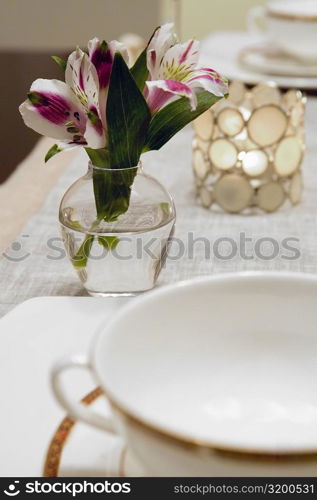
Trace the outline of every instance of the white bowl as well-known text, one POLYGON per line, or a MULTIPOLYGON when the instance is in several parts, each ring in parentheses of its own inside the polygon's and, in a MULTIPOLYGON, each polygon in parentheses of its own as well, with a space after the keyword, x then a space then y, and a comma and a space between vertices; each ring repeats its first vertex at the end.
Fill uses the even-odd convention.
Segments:
MULTIPOLYGON (((98 335, 93 345, 89 365, 108 396, 113 410, 116 429, 125 436, 128 444, 153 474, 164 475, 297 475, 313 472, 316 466, 317 446, 317 396, 315 388, 317 376, 317 277, 304 274, 264 273, 221 275, 167 286, 131 301, 98 335), (280 457, 272 463, 272 455, 280 457), (257 460, 250 460, 255 453, 257 460)), ((113 430, 113 423, 100 416, 92 415, 88 409, 81 407, 66 396, 60 383, 59 373, 67 366, 86 363, 81 359, 75 358, 58 363, 53 372, 54 390, 59 400, 73 416, 108 430, 113 430)))
POLYGON ((269 39, 281 48, 286 53, 298 59, 312 63, 317 61, 317 2, 314 0, 276 0, 267 3, 266 6, 252 7, 248 13, 248 26, 251 31, 259 32, 263 34, 263 27, 269 39), (262 28, 258 27, 261 20, 262 28))

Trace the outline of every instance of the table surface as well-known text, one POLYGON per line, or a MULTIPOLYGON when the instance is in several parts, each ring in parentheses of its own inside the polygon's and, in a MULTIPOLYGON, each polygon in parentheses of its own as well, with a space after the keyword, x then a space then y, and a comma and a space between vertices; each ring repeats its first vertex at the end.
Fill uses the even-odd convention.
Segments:
MULTIPOLYGON (((188 127, 182 131, 158 152, 145 153, 143 160, 145 170, 163 183, 175 199, 177 211, 176 231, 170 257, 160 277, 160 284, 217 272, 252 270, 287 270, 317 273, 317 230, 317 148, 316 133, 317 99, 309 95, 306 120, 307 149, 303 165, 305 189, 302 203, 294 208, 285 205, 278 213, 249 216, 217 213, 203 209, 196 204, 191 164, 192 153, 191 149, 192 129, 188 127), (255 247, 261 243, 261 253, 269 254, 273 244, 278 250, 278 255, 271 259, 263 258, 255 247), (286 249, 287 238, 292 238, 290 245, 297 249, 297 258, 291 259, 292 252, 286 249), (233 251, 234 255, 230 258, 224 257, 233 251), (266 238, 266 242, 258 242, 262 238, 266 238)), ((78 155, 77 150, 57 155, 45 166, 43 159, 53 141, 43 137, 6 183, 0 186, 0 276, 0 315, 4 314, 15 305, 31 297, 47 295, 86 295, 67 259, 63 253, 57 218, 59 202, 65 191, 87 169, 87 157, 83 151, 78 155)), ((207 39, 203 43, 211 60, 218 57, 219 47, 210 46, 212 40, 217 41, 224 32, 207 39)), ((231 33, 225 33, 226 40, 231 33)))
POLYGON ((0 185, 0 225, 1 229, 0 238, 0 253, 1 255, 14 239, 21 231, 24 225, 27 221, 41 206, 50 190, 76 153, 72 151, 51 159, 49 164, 44 163, 45 154, 54 142, 51 138, 41 138, 35 147, 17 168, 7 181, 0 185))

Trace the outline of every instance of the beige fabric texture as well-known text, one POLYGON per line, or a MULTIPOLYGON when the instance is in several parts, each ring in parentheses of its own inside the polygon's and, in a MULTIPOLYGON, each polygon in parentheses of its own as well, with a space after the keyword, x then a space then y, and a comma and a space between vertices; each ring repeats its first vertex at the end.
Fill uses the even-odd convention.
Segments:
POLYGON ((64 155, 57 156, 51 159, 49 164, 45 165, 44 160, 45 155, 48 150, 54 143, 53 139, 44 138, 39 140, 36 146, 18 167, 8 180, 0 186, 0 255, 6 249, 16 236, 18 236, 24 225, 27 221, 40 207, 57 179, 69 164, 70 160, 75 155, 75 151, 71 151, 64 155))

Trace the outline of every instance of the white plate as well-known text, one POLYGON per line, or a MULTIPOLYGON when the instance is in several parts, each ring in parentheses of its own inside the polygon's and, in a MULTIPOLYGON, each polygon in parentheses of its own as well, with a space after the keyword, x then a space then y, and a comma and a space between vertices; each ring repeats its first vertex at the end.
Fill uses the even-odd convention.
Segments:
POLYGON ((202 45, 201 59, 200 61, 202 65, 210 66, 226 76, 231 80, 240 80, 246 83, 254 85, 264 80, 273 80, 281 87, 290 88, 313 89, 317 89, 317 77, 282 76, 278 76, 261 72, 248 70, 239 63, 239 53, 248 46, 266 42, 264 38, 244 32, 232 31, 226 32, 218 32, 205 39, 202 45))
MULTIPOLYGON (((49 371, 54 362, 64 355, 77 350, 86 352, 93 335, 100 324, 106 322, 118 309, 122 304, 131 299, 99 299, 84 297, 47 297, 28 300, 17 307, 0 320, 0 372, 2 404, 1 408, 0 455, 0 475, 12 477, 27 476, 41 476, 48 445, 57 426, 64 416, 64 412, 55 401, 49 383, 49 371)), ((79 399, 94 388, 96 384, 84 372, 67 375, 68 388, 79 399)), ((110 443, 109 452, 113 451, 108 435, 93 430, 103 439, 104 451, 110 443)), ((105 476, 115 472, 110 469, 104 469, 105 476)), ((75 475, 77 462, 73 466, 75 475)), ((71 467, 69 459, 66 466, 71 467)), ((110 461, 105 458, 105 463, 110 461)))
POLYGON ((309 64, 301 62, 282 52, 274 45, 266 42, 246 47, 240 52, 239 57, 240 63, 250 70, 269 75, 284 76, 293 78, 296 77, 300 77, 317 78, 317 64, 309 64))

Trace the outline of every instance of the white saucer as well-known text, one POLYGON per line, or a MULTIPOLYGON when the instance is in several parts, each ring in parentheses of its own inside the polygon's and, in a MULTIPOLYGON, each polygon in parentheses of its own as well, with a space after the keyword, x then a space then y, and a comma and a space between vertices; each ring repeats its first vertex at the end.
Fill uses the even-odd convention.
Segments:
POLYGON ((248 69, 261 73, 273 75, 295 77, 317 77, 317 64, 309 64, 298 60, 284 53, 272 44, 266 42, 243 48, 239 55, 239 62, 248 69))
POLYGON ((265 43, 266 39, 257 35, 252 35, 246 32, 232 31, 224 31, 215 33, 204 40, 201 47, 201 56, 200 63, 204 66, 212 67, 224 75, 231 80, 239 80, 251 85, 257 84, 265 80, 274 80, 281 88, 293 88, 317 90, 317 77, 278 75, 248 69, 239 62, 239 54, 248 47, 265 43))

